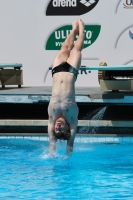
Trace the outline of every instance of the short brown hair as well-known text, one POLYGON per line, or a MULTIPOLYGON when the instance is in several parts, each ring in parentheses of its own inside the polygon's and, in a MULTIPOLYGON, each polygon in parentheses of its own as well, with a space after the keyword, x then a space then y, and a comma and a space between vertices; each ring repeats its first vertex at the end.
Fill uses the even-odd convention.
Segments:
POLYGON ((58 139, 63 140, 68 140, 69 139, 71 135, 70 128, 69 128, 65 134, 65 132, 57 133, 54 131, 53 132, 54 136, 58 139))

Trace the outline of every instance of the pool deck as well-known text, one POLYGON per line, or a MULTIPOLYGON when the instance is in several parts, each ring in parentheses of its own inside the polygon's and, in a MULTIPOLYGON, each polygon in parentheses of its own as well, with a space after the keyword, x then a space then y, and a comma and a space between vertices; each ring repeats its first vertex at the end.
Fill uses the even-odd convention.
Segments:
MULTIPOLYGON (((95 104, 93 103, 101 104, 105 104, 103 105, 110 104, 114 104, 118 105, 119 104, 123 104, 132 105, 133 103, 133 91, 121 91, 117 92, 109 91, 103 91, 99 88, 101 87, 76 87, 75 91, 76 101, 77 103, 81 102, 82 103, 95 104)), ((20 88, 14 87, 10 87, 0 88, 0 103, 33 103, 39 101, 43 102, 49 101, 51 95, 52 87, 48 86, 36 87, 23 87, 23 86, 20 88)))
MULTIPOLYGON (((106 106, 110 105, 121 106, 130 106, 130 108, 133 108, 133 91, 121 91, 117 92, 109 91, 101 91, 100 87, 76 87, 75 91, 76 101, 78 105, 82 104, 84 106, 102 105, 106 106)), ((4 89, 0 88, 0 106, 9 105, 15 105, 19 104, 21 106, 22 104, 26 105, 48 104, 51 96, 51 92, 52 88, 50 86, 34 87, 23 87, 19 88, 15 87, 7 87, 7 85, 4 89)), ((31 119, 27 120, 23 119, 12 119, 8 118, 1 118, 0 123, 0 136, 6 135, 8 136, 15 135, 19 135, 23 136, 28 135, 32 136, 32 135, 36 136, 40 135, 41 137, 46 135, 44 130, 47 126, 47 119, 40 120, 36 119, 31 119), (32 128, 35 131, 31 131, 32 128)), ((79 130, 81 127, 98 128, 100 135, 109 135, 107 136, 114 135, 124 135, 125 130, 128 135, 133 135, 133 115, 130 119, 126 117, 122 120, 118 118, 114 120, 113 119, 97 120, 93 119, 79 120, 78 126, 79 130), (108 130, 108 134, 104 133, 108 130)), ((4 112, 6 112, 6 108, 5 110, 4 112)))

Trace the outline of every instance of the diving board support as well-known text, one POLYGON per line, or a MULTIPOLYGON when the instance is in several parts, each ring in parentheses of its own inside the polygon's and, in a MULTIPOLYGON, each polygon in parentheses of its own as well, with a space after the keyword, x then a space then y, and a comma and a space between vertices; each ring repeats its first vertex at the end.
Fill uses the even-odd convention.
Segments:
POLYGON ((23 72, 21 68, 22 68, 22 64, 0 64, 0 86, 1 84, 3 89, 6 85, 18 85, 19 89, 23 83, 23 72))
POLYGON ((101 78, 100 82, 100 86, 101 90, 112 90, 116 91, 121 90, 133 90, 133 79, 128 79, 118 80, 120 79, 116 80, 102 80, 101 78))
MULTIPOLYGON (((111 90, 117 92, 120 90, 133 90, 133 65, 127 65, 111 66, 107 66, 107 63, 103 62, 103 65, 87 67, 85 69, 87 70, 91 71, 94 70, 98 70, 98 81, 100 85, 101 90, 111 90)), ((82 66, 81 69, 84 69, 82 66)))

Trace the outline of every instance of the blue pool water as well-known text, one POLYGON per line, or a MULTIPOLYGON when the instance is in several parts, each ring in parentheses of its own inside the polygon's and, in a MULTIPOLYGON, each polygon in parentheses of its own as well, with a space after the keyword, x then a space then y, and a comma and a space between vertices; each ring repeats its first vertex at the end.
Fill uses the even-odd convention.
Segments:
POLYGON ((118 199, 131 200, 133 199, 133 144, 129 143, 115 144, 93 143, 75 143, 73 155, 69 159, 65 159, 65 151, 64 149, 65 143, 58 142, 57 147, 58 153, 54 158, 50 158, 48 154, 48 142, 44 141, 25 139, 0 139, 0 199, 9 200, 17 200, 21 199, 30 200, 50 200, 67 199, 71 200, 75 199, 94 200, 106 200, 110 199, 114 200, 118 199))

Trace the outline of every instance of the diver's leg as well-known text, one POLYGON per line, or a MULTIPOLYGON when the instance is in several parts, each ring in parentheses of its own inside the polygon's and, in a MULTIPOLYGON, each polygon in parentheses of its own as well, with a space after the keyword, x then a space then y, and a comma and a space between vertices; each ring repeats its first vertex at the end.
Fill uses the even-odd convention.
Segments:
POLYGON ((82 20, 80 18, 79 20, 79 35, 77 41, 75 42, 74 49, 75 47, 77 51, 82 51, 84 39, 84 24, 82 20))
POLYGON ((79 27, 78 23, 79 24, 78 20, 74 21, 72 25, 73 27, 70 33, 64 42, 62 46, 60 51, 56 54, 53 64, 53 68, 57 66, 63 62, 66 62, 70 55, 70 52, 74 44, 74 40, 75 36, 78 32, 79 27))
POLYGON ((62 46, 62 48, 68 48, 70 51, 74 45, 74 39, 76 34, 78 34, 79 30, 79 20, 77 20, 73 22, 72 27, 73 27, 70 33, 67 37, 65 41, 62 46))
POLYGON ((78 70, 79 70, 81 63, 81 52, 83 47, 84 37, 84 24, 82 20, 79 20, 79 35, 77 41, 76 41, 74 46, 72 50, 71 51, 69 58, 67 60, 68 63, 78 70))

